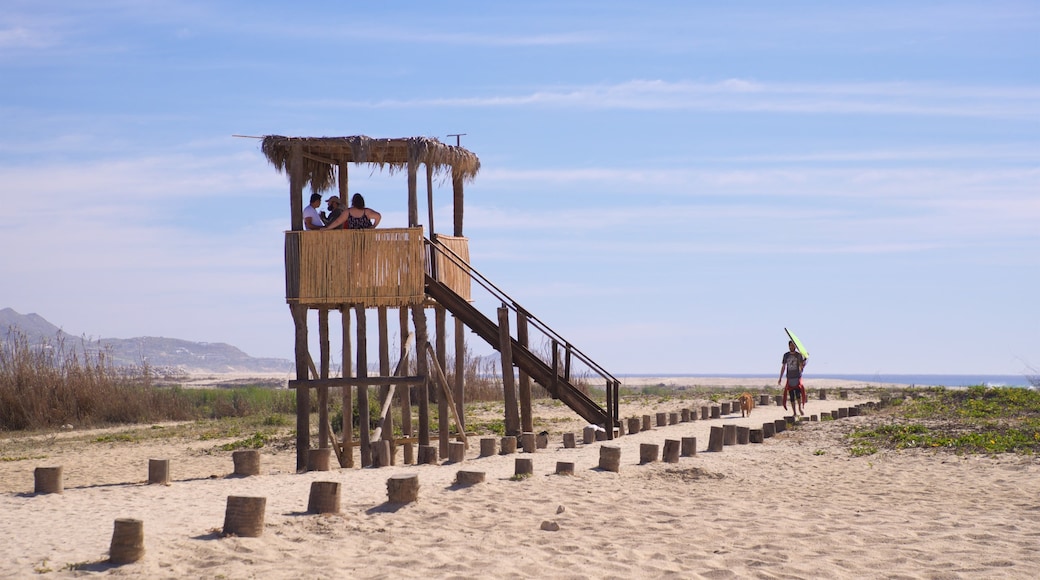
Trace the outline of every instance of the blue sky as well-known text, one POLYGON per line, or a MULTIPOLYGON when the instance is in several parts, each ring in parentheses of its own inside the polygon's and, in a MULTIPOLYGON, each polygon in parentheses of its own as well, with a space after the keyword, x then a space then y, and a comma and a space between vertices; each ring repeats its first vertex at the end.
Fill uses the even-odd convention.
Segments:
MULTIPOLYGON (((254 356, 292 357, 293 329, 284 298, 282 232, 289 227, 288 185, 244 135, 438 137, 463 132, 462 144, 481 157, 482 171, 466 190, 466 229, 474 267, 614 373, 776 373, 790 326, 808 344, 815 373, 1023 373, 1040 363, 1040 5, 1034 2, 642 2, 488 2, 307 3, 8 0, 0 14, 0 244, 0 306, 38 313, 70 332, 95 337, 163 336, 234 344, 254 356)), ((405 178, 355 169, 350 181, 392 228, 406 224, 405 178)), ((435 221, 440 232, 450 225, 450 184, 438 188, 435 221)), ((471 334, 471 349, 487 352, 471 334)))

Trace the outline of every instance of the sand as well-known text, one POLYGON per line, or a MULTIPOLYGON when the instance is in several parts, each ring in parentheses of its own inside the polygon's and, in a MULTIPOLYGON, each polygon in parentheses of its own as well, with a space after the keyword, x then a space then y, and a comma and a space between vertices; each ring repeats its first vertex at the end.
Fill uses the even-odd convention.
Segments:
MULTIPOLYGON (((727 446, 720 452, 706 452, 710 427, 731 424, 757 428, 788 413, 776 405, 757 407, 748 419, 737 414, 662 427, 607 442, 581 444, 581 422, 561 406, 539 405, 535 415, 552 426, 549 447, 533 453, 479 458, 479 437, 471 438, 466 460, 460 464, 351 469, 295 474, 295 450, 262 448, 260 476, 232 477, 231 453, 215 448, 223 441, 159 440, 136 443, 87 443, 71 448, 60 443, 67 433, 40 437, 31 456, 0 461, 0 536, 3 540, 0 578, 115 576, 159 578, 860 578, 1040 578, 1040 460, 1019 456, 984 457, 913 451, 852 457, 840 443, 842 434, 868 417, 805 424, 757 444, 727 446), (221 536, 228 495, 267 497, 264 532, 258 539, 221 536), (117 567, 106 562, 116 518, 143 520, 146 555, 138 562, 117 567), (696 436, 698 453, 674 463, 639 464, 639 445, 696 436), (311 482, 336 481, 343 484, 340 515, 305 514, 311 482), (405 472, 419 475, 419 501, 402 505, 387 504, 386 479, 405 472), (63 465, 64 494, 33 494, 34 467, 63 465), (171 485, 146 485, 148 459, 171 459, 171 485), (602 445, 621 448, 621 468, 617 474, 596 469, 602 445), (459 469, 484 471, 487 482, 463 488, 452 484, 459 469), (533 459, 534 476, 514 479, 516 458, 533 459), (559 461, 575 463, 573 477, 554 474, 559 461), (562 432, 576 432, 578 447, 563 449, 562 432)), ((622 407, 622 417, 679 410, 684 404, 664 398, 638 407, 622 407)), ((816 415, 864 401, 854 390, 848 400, 810 400, 806 412, 816 415)))

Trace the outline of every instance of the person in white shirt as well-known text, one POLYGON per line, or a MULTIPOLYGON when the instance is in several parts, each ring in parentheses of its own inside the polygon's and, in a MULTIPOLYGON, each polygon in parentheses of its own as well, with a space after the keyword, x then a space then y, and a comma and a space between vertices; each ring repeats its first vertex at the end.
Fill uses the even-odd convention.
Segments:
POLYGON ((303 214, 304 228, 307 230, 316 230, 321 229, 325 225, 317 209, 320 205, 323 197, 317 193, 311 195, 309 205, 303 209, 303 214))

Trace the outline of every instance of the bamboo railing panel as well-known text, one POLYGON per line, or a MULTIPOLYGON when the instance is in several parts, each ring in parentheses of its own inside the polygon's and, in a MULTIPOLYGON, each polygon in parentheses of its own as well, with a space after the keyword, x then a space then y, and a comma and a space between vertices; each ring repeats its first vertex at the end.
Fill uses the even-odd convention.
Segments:
POLYGON ((424 298, 424 235, 421 227, 356 230, 302 231, 286 232, 286 294, 288 302, 311 306, 354 304, 370 307, 379 306, 401 306, 421 304, 424 298))
MULTIPOLYGON (((467 301, 471 301, 471 276, 467 270, 455 264, 452 260, 438 252, 434 252, 436 263, 437 280, 443 283, 467 301)), ((449 236, 438 234, 436 238, 437 242, 451 250, 460 257, 468 264, 470 259, 468 247, 468 241, 467 237, 449 236)))

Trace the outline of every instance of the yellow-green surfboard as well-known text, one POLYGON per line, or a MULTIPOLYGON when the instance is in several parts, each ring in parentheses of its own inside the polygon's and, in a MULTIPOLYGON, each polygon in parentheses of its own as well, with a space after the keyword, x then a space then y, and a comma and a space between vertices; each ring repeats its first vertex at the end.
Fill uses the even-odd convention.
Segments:
POLYGON ((785 331, 790 339, 795 345, 797 349, 802 355, 805 359, 809 359, 809 353, 804 346, 797 336, 791 331, 785 327, 785 331))

